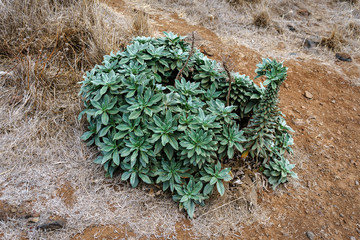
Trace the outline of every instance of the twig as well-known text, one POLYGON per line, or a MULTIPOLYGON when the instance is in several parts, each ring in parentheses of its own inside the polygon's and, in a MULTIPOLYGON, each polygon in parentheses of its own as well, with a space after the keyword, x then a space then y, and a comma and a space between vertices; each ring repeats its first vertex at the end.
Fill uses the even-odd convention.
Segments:
POLYGON ((229 85, 228 89, 227 98, 227 106, 231 105, 230 104, 230 100, 231 86, 233 81, 231 76, 230 72, 226 63, 226 62, 227 61, 223 62, 223 65, 224 69, 226 72, 228 76, 229 85))
POLYGON ((214 209, 203 214, 196 218, 199 218, 210 213, 215 211, 223 207, 228 205, 241 199, 244 199, 243 195, 242 197, 240 197, 224 204, 214 209))
MULTIPOLYGON (((192 39, 191 50, 187 59, 185 63, 181 69, 178 73, 175 79, 175 80, 179 80, 183 71, 187 65, 190 59, 193 54, 194 50, 194 45, 195 39, 194 30, 192 33, 192 39)), ((175 83, 174 84, 175 86, 175 83)))
MULTIPOLYGON (((228 202, 218 207, 217 207, 214 209, 203 214, 198 217, 197 218, 197 219, 203 216, 213 212, 223 207, 228 205, 241 199, 243 199, 247 200, 243 197, 245 196, 242 196, 238 198, 228 202)), ((253 182, 248 188, 254 187, 255 185, 253 182)))
POLYGON ((5 174, 9 172, 12 172, 16 166, 14 166, 14 167, 1 173, 0 172, 0 176, 5 174))

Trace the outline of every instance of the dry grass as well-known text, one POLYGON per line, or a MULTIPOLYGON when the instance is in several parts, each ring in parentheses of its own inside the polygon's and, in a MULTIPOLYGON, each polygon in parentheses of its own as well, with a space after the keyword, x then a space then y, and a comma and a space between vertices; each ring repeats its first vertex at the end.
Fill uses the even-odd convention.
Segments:
POLYGON ((230 0, 228 1, 230 5, 236 8, 238 7, 242 7, 246 5, 258 4, 262 3, 263 0, 230 0))
POLYGON ((323 37, 320 42, 320 46, 322 46, 327 48, 332 51, 336 52, 337 51, 341 51, 343 47, 343 46, 346 42, 347 41, 343 38, 343 34, 342 34, 336 29, 334 29, 329 37, 323 37))
POLYGON ((351 37, 355 39, 359 39, 360 37, 360 23, 356 22, 349 22, 347 26, 346 27, 347 32, 349 37, 351 37))
POLYGON ((151 28, 149 24, 149 18, 148 14, 141 10, 134 10, 135 14, 132 25, 132 35, 137 36, 151 36, 151 32, 152 32, 151 28))
MULTIPOLYGON (((219 37, 227 41, 232 42, 258 50, 263 50, 267 55, 282 59, 301 57, 312 57, 327 61, 333 61, 333 52, 328 50, 328 48, 321 48, 315 47, 310 50, 302 48, 304 39, 310 39, 315 42, 320 42, 322 37, 331 37, 331 30, 329 33, 329 26, 338 26, 339 31, 347 28, 349 22, 357 22, 360 18, 360 4, 349 4, 345 2, 339 2, 335 0, 319 0, 311 1, 279 0, 261 1, 258 3, 250 3, 244 0, 240 1, 216 0, 192 1, 185 3, 179 0, 170 2, 163 0, 142 0, 144 6, 152 6, 153 12, 156 13, 156 7, 170 11, 176 10, 179 16, 184 17, 190 24, 199 24, 216 32, 219 37), (271 17, 271 22, 265 27, 257 27, 267 25, 266 17, 257 17, 262 10, 266 11, 271 17), (280 42, 286 46, 286 48, 278 49, 274 47, 280 42), (211 15, 211 21, 208 20, 211 15), (254 20, 253 16, 255 16, 255 25, 254 20)), ((349 35, 344 35, 345 42, 341 42, 341 47, 342 51, 356 53, 360 51, 360 43, 357 38, 349 35)), ((138 1, 137 5, 141 5, 138 1)))
POLYGON ((253 24, 257 27, 261 28, 265 28, 269 26, 271 21, 270 16, 268 12, 263 10, 253 15, 253 24))

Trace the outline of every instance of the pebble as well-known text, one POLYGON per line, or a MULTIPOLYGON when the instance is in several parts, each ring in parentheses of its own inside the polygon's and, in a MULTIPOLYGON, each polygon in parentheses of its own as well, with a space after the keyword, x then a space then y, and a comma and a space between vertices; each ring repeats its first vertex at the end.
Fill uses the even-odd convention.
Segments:
POLYGON ((293 26, 288 24, 287 26, 289 30, 293 32, 296 31, 295 27, 293 27, 293 26))
POLYGON ((302 119, 297 119, 293 120, 293 123, 296 125, 301 125, 299 126, 304 125, 305 125, 305 121, 302 119))
POLYGON ((318 42, 316 42, 310 39, 305 39, 304 42, 304 47, 309 49, 315 47, 320 43, 318 42))
POLYGON ((297 13, 298 14, 302 16, 308 16, 312 14, 307 10, 308 9, 302 8, 298 10, 297 13))
POLYGON ((351 62, 352 62, 352 59, 350 55, 346 53, 336 53, 335 57, 340 60, 342 61, 351 62))
POLYGON ((350 240, 356 240, 356 239, 353 235, 352 237, 351 235, 350 240))
POLYGON ((344 214, 340 213, 339 215, 340 217, 344 217, 344 214))
POLYGON ((313 96, 310 92, 306 91, 305 90, 304 95, 305 97, 309 99, 312 99, 313 97, 313 96))
POLYGON ((48 222, 38 226, 37 229, 48 230, 54 230, 62 228, 66 227, 65 226, 65 222, 61 220, 57 220, 57 221, 48 222))
POLYGON ((39 222, 39 218, 37 217, 31 217, 33 218, 29 218, 28 221, 28 222, 32 223, 36 223, 39 222))
POLYGON ((356 180, 355 183, 355 185, 359 185, 359 181, 356 180))
POLYGON ((306 235, 308 238, 308 239, 313 240, 315 239, 315 234, 313 232, 309 231, 308 232, 307 230, 306 235))
POLYGON ((284 87, 287 88, 289 88, 289 85, 286 83, 284 83, 284 87))

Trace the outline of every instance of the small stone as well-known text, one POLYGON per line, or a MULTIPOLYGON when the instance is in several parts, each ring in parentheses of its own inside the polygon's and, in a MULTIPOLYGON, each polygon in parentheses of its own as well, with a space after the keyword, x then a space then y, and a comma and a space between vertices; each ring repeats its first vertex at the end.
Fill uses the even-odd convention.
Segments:
POLYGON ((312 14, 306 9, 304 8, 302 8, 298 10, 297 13, 299 15, 304 16, 308 16, 312 14))
POLYGON ((295 27, 291 26, 293 25, 288 24, 287 26, 289 30, 293 32, 296 31, 295 27))
POLYGON ((287 88, 289 88, 289 85, 286 83, 284 83, 284 87, 287 88))
POLYGON ((37 217, 31 217, 33 218, 29 218, 28 221, 28 222, 32 223, 36 223, 39 222, 39 218, 37 217))
POLYGON ((353 235, 352 237, 351 235, 350 240, 356 240, 356 239, 353 235))
POLYGON ((333 99, 332 101, 331 99, 331 103, 335 104, 336 102, 337 101, 333 99))
POLYGON ((66 227, 65 226, 65 222, 61 220, 57 220, 57 221, 48 222, 38 226, 37 229, 48 230, 56 230, 62 228, 66 227))
POLYGON ((355 185, 359 186, 357 185, 359 185, 359 181, 356 180, 355 183, 355 185))
POLYGON ((304 42, 304 47, 309 49, 315 47, 320 43, 318 42, 316 42, 310 39, 305 39, 304 42))
POLYGON ((340 217, 344 217, 344 214, 340 213, 339 215, 340 217))
POLYGON ((310 240, 314 240, 315 238, 315 234, 313 232, 309 231, 308 232, 307 230, 306 235, 310 240))
POLYGON ((306 91, 305 90, 304 95, 305 97, 309 99, 312 99, 313 97, 313 96, 310 92, 306 91))
POLYGON ((300 125, 298 126, 305 125, 305 121, 302 119, 296 119, 292 121, 294 122, 293 123, 296 125, 300 125))
POLYGON ((351 62, 352 62, 352 59, 350 55, 346 53, 336 53, 335 57, 340 60, 342 61, 351 62))

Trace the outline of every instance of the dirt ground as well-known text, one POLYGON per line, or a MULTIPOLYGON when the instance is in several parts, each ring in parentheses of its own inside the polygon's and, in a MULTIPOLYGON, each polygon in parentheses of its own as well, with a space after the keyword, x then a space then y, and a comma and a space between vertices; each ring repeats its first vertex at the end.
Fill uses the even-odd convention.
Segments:
MULTIPOLYGON (((230 231, 218 234, 216 239, 311 239, 311 232, 318 239, 360 239, 360 151, 359 147, 360 139, 360 53, 351 52, 353 62, 341 62, 332 55, 317 57, 312 54, 289 55, 290 49, 274 42, 270 56, 266 50, 251 48, 250 44, 242 45, 228 37, 222 37, 214 31, 199 25, 192 25, 175 11, 169 12, 163 9, 152 8, 142 1, 126 2, 119 0, 112 0, 106 3, 112 8, 124 15, 131 14, 134 8, 145 9, 149 14, 149 18, 154 36, 159 36, 162 31, 171 31, 177 34, 187 35, 195 30, 197 47, 212 58, 221 61, 227 59, 231 63, 233 70, 254 77, 255 65, 260 62, 262 57, 276 57, 288 67, 288 77, 280 91, 280 106, 288 123, 294 130, 295 152, 290 161, 296 164, 295 170, 299 177, 274 191, 258 191, 256 204, 259 211, 264 213, 243 222, 230 231)), ((140 234, 125 222, 105 219, 102 224, 91 225, 73 235, 70 239, 148 239, 140 234)), ((199 235, 193 230, 196 221, 174 217, 168 221, 174 221, 175 232, 167 235, 160 227, 149 239, 210 239, 209 235, 199 235)), ((82 202, 83 197, 76 195, 84 186, 73 186, 70 181, 59 181, 56 188, 52 189, 52 198, 60 198, 66 208, 74 212, 82 210, 78 208, 73 209, 77 202, 82 202)), ((29 206, 36 206, 36 201, 52 201, 45 196, 32 202, 23 203, 27 206, 7 204, 5 200, 0 201, 0 220, 15 218, 28 215, 36 221, 37 214, 31 213, 29 206)), ((118 198, 126 193, 126 187, 113 181, 110 185, 115 189, 120 188, 118 198)), ((0 184, 0 199, 7 186, 5 178, 0 184)), ((25 231, 23 235, 16 236, 20 239, 33 238, 25 231)), ((91 180, 95 182, 101 177, 101 171, 91 180)), ((34 238, 45 238, 49 235, 36 235, 34 238)), ((83 152, 89 151, 83 147, 77 150, 83 152)), ((176 207, 171 206, 169 212, 176 211, 176 207)), ((131 190, 141 195, 141 190, 131 190)), ((64 167, 63 177, 68 176, 64 167)), ((152 225, 151 218, 149 217, 148 225, 152 225)), ((91 158, 91 152, 84 158, 91 158)), ((95 168, 89 163, 86 167, 95 168)), ((115 211, 117 206, 110 205, 115 211)), ((75 215, 87 219, 83 215, 75 215)), ((75 133, 80 134, 81 128, 75 133)), ((165 206, 170 201, 164 201, 165 206)), ((50 215, 57 215, 53 211, 50 215)), ((4 236, 0 231, 0 238, 4 236)), ((0 176, 8 174, 4 172, 0 176)), ((100 203, 96 198, 96 203, 100 203)), ((147 217, 146 213, 142 217, 147 217)))

